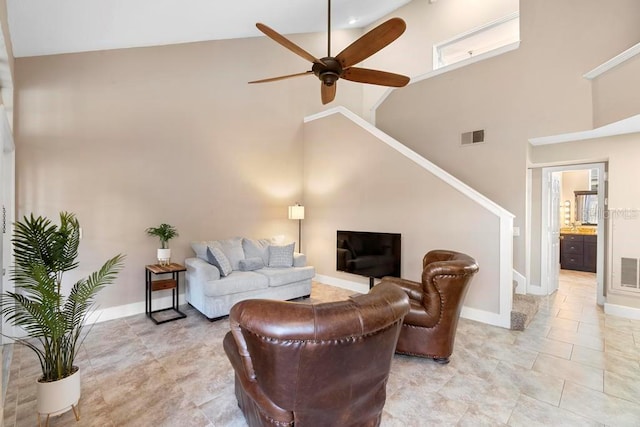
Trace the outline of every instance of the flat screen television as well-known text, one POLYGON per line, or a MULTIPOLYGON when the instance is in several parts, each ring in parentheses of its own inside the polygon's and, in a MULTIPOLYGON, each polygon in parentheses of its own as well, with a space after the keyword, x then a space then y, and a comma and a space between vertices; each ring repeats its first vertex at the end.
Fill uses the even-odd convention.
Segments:
POLYGON ((337 270, 368 277, 371 285, 373 278, 381 278, 385 276, 401 277, 401 234, 397 233, 351 231, 337 230, 337 270))

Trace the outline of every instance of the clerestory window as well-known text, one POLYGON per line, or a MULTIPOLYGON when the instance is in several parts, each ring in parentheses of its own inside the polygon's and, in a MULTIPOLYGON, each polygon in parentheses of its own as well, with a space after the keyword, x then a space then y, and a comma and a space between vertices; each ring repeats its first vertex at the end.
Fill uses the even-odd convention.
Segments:
POLYGON ((520 37, 519 12, 515 12, 502 18, 456 36, 433 46, 433 69, 435 70, 500 48, 519 41, 520 37))

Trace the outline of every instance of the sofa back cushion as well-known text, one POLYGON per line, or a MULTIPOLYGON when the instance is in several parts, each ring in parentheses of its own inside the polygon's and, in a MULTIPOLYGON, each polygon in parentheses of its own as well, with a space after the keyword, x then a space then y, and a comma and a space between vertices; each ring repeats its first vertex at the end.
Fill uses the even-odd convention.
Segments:
POLYGON ((273 243, 271 239, 256 239, 242 238, 242 247, 244 251, 245 258, 254 258, 258 257, 262 259, 264 265, 268 265, 269 261, 269 246, 273 243))
POLYGON ((193 250, 195 253, 196 257, 208 262, 207 255, 207 249, 210 244, 214 242, 212 241, 194 241, 190 243, 193 250))
POLYGON ((246 258, 242 246, 242 238, 238 237, 229 239, 219 240, 214 242, 213 246, 217 247, 222 250, 222 251, 228 259, 231 264, 232 270, 239 270, 239 261, 246 258))
POLYGON ((245 258, 244 252, 242 248, 242 238, 237 237, 225 240, 197 241, 191 242, 191 246, 196 255, 196 257, 204 260, 210 262, 207 256, 207 247, 216 247, 222 251, 229 261, 233 270, 239 270, 239 261, 245 258))

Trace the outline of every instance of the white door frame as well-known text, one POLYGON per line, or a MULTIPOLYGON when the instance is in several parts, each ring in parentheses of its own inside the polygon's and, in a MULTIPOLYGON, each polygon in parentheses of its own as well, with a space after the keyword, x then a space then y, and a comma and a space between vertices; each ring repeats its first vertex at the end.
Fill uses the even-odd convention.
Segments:
POLYGON ((601 162, 598 163, 591 163, 575 164, 542 168, 542 181, 543 185, 541 199, 542 210, 543 214, 541 228, 541 256, 540 260, 541 270, 541 285, 544 295, 548 294, 548 285, 545 279, 547 276, 547 269, 549 264, 547 248, 549 244, 549 240, 548 233, 545 231, 546 221, 544 213, 549 209, 550 199, 545 183, 549 181, 551 173, 577 170, 592 169, 598 169, 598 197, 599 219, 597 227, 597 260, 596 269, 597 291, 597 305, 603 305, 606 301, 604 290, 604 250, 606 238, 605 233, 606 228, 605 225, 606 215, 602 215, 606 210, 606 206, 605 163, 601 162))
MULTIPOLYGON (((4 106, 0 105, 0 226, 1 245, 0 254, 0 277, 3 292, 14 291, 14 285, 10 278, 9 270, 13 262, 13 257, 11 241, 13 234, 13 226, 15 215, 15 147, 12 132, 4 106)), ((7 323, 3 317, 1 326, 3 335, 15 336, 15 331, 11 323, 7 323)), ((4 336, 0 336, 0 343, 6 344, 14 341, 4 336)))
POLYGON ((552 194, 559 194, 562 180, 560 176, 556 193, 552 189, 554 183, 553 176, 557 173, 562 172, 551 168, 542 168, 541 215, 541 274, 540 278, 543 295, 549 295, 558 289, 558 284, 560 265, 559 255, 560 251, 559 247, 560 237, 559 208, 559 200, 556 200, 556 205, 555 207, 552 198, 552 194), (555 224, 551 219, 555 216, 556 220, 555 224), (555 250, 551 251, 550 247, 555 247, 555 250), (554 271, 550 271, 552 264, 554 271))

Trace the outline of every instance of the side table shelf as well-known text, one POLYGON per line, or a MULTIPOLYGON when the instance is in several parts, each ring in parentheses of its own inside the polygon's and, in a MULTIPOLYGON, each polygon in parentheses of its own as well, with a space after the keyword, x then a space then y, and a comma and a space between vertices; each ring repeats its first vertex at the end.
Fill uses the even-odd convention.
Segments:
POLYGON ((176 263, 172 263, 166 266, 156 265, 149 265, 145 266, 146 285, 145 290, 146 301, 145 314, 156 324, 160 324, 188 317, 184 313, 179 310, 179 273, 187 270, 184 266, 176 263), (152 291, 167 290, 172 289, 172 306, 167 308, 155 310, 152 309, 152 291), (177 315, 168 319, 158 320, 152 314, 168 310, 176 311, 177 315), (172 274, 172 279, 165 279, 153 280, 153 276, 159 274, 172 274))

